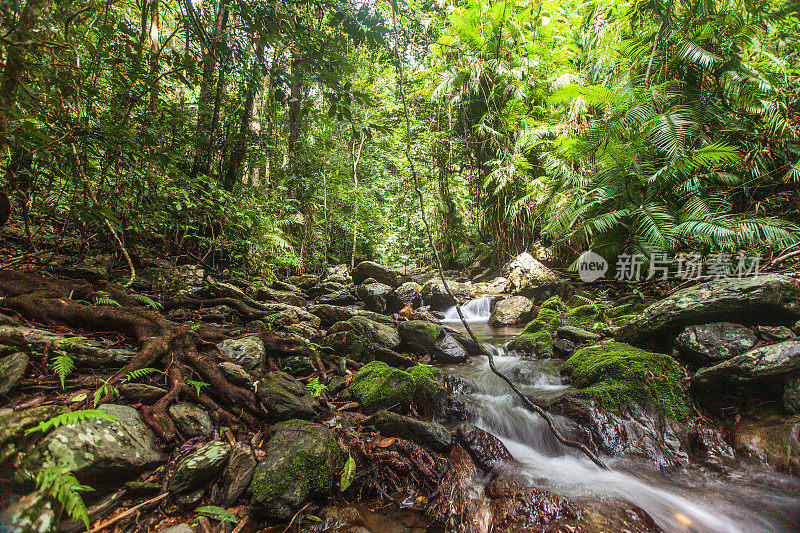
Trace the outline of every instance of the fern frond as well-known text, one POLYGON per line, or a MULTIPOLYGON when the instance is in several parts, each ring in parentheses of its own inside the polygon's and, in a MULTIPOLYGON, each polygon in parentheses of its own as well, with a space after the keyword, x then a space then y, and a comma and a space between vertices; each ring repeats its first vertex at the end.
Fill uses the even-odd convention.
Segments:
POLYGON ((38 490, 54 500, 59 502, 66 513, 73 519, 82 521, 88 531, 91 525, 86 506, 81 495, 82 492, 94 491, 92 487, 80 483, 71 472, 64 470, 63 465, 53 465, 38 471, 36 475, 36 483, 38 490))
POLYGON ((155 368, 148 367, 144 368, 138 369, 132 371, 122 378, 120 382, 124 383, 141 378, 154 373, 159 373, 163 374, 165 372, 155 368))
POLYGON ((117 301, 113 299, 108 296, 99 296, 93 298, 93 304, 96 306, 117 306, 117 307, 121 306, 117 301))
POLYGON ((93 406, 96 408, 101 398, 108 395, 118 395, 119 391, 116 387, 107 380, 102 380, 103 384, 95 391, 94 396, 94 401, 93 406))
POLYGON ((110 414, 100 410, 90 409, 92 410, 82 410, 63 413, 40 423, 36 426, 26 430, 25 435, 35 432, 40 432, 44 433, 52 429, 63 426, 76 424, 91 419, 102 419, 114 422, 119 421, 116 417, 110 414))
POLYGON ((76 356, 73 354, 61 351, 54 351, 54 356, 50 366, 55 373, 59 378, 63 390, 65 386, 65 379, 75 368, 75 362, 76 356))
POLYGON ((145 295, 135 294, 131 294, 130 297, 133 300, 143 304, 155 310, 158 310, 163 308, 162 304, 145 295))

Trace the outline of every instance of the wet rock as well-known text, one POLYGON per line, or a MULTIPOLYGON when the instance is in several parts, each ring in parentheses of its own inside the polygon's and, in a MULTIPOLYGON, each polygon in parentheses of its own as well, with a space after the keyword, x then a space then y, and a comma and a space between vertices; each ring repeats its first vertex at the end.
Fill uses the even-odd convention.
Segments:
POLYGON ((565 339, 558 338, 553 343, 553 355, 558 358, 566 359, 570 357, 575 351, 577 347, 572 341, 565 339))
POLYGON ((343 289, 333 293, 323 295, 316 299, 318 304, 324 304, 338 306, 347 306, 355 304, 356 300, 349 289, 343 289))
POLYGON ((788 327, 782 326, 766 326, 760 325, 755 328, 759 335, 764 341, 769 343, 786 341, 795 338, 796 336, 788 327))
POLYGON ((253 294, 253 298, 258 301, 268 301, 287 304, 299 307, 304 307, 307 302, 303 294, 299 292, 288 291, 267 287, 258 287, 253 294))
POLYGON ((29 363, 29 358, 25 353, 17 352, 0 359, 0 395, 4 395, 14 388, 22 378, 29 363))
POLYGON ((133 403, 142 403, 147 405, 151 405, 155 403, 168 392, 164 389, 159 387, 141 383, 126 383, 118 386, 117 388, 125 399, 133 403))
POLYGON ((559 338, 568 340, 576 344, 582 344, 595 342, 603 338, 599 334, 571 325, 565 325, 557 328, 557 334, 559 338))
POLYGON ((469 355, 465 347, 440 325, 424 321, 413 320, 400 323, 398 329, 400 336, 413 351, 421 355, 429 354, 435 361, 443 363, 459 363, 464 362, 468 359, 469 355))
POLYGON ((387 299, 392 290, 391 286, 380 283, 365 284, 358 285, 356 293, 363 302, 366 308, 371 311, 379 313, 387 313, 387 299))
POLYGON ((23 497, 0 512, 0 523, 8 527, 8 531, 16 533, 48 533, 54 531, 57 523, 57 509, 53 501, 38 490, 23 497))
POLYGON ((466 450, 476 465, 483 471, 487 473, 491 471, 498 466, 513 461, 513 457, 507 449, 499 439, 493 435, 471 424, 463 424, 458 427, 456 434, 456 440, 459 445, 466 450))
POLYGON ((324 281, 308 289, 306 292, 311 298, 317 298, 324 295, 338 292, 346 289, 346 284, 330 281, 324 281))
POLYGON ((553 351, 554 341, 551 332, 545 329, 541 329, 537 331, 528 333, 524 332, 511 342, 508 346, 509 351, 532 355, 538 358, 543 359, 551 358, 555 355, 553 351))
POLYGON ((221 353, 228 360, 239 365, 249 372, 256 371, 263 369, 266 356, 265 348, 262 340, 256 336, 248 336, 236 339, 226 339, 217 345, 221 353))
POLYGON ((648 513, 641 508, 629 502, 616 498, 606 498, 602 499, 586 500, 578 502, 584 515, 577 521, 573 530, 588 533, 603 533, 620 531, 627 533, 661 533, 662 530, 648 513))
POLYGON ((166 456, 158 450, 156 436, 150 428, 146 426, 137 410, 127 406, 107 404, 98 408, 115 417, 116 422, 95 418, 73 425, 59 427, 42 438, 28 456, 20 470, 21 475, 29 474, 46 466, 60 465, 94 488, 105 486, 129 479, 141 472, 154 467, 166 461, 166 456))
POLYGON ((795 377, 790 377, 785 380, 784 391, 782 399, 783 403, 783 406, 787 413, 792 414, 800 414, 800 376, 793 376, 795 377))
POLYGON ((303 356, 289 356, 281 359, 283 371, 293 376, 306 376, 316 371, 312 365, 309 357, 303 356))
POLYGON ((757 321, 763 324, 776 323, 793 323, 800 315, 800 281, 785 276, 771 274, 756 277, 740 278, 730 278, 713 281, 677 291, 668 297, 650 306, 623 326, 615 337, 624 342, 635 342, 652 339, 678 331, 689 325, 717 322, 724 320, 745 324, 757 321))
POLYGON ((293 418, 310 419, 317 417, 318 407, 318 401, 304 385, 285 372, 274 371, 266 374, 259 382, 257 388, 257 394, 265 409, 275 420, 285 420, 293 418))
POLYGON ((361 285, 367 278, 373 278, 378 282, 389 286, 393 288, 400 286, 406 280, 400 272, 371 261, 363 261, 356 266, 351 273, 352 279, 356 285, 361 285))
POLYGON ((455 299, 447 292, 440 278, 436 277, 428 281, 423 285, 421 295, 424 304, 437 311, 443 311, 455 305, 457 299, 458 303, 462 303, 469 299, 472 295, 469 283, 463 283, 455 281, 451 279, 447 279, 447 285, 455 297, 455 299))
POLYGON ((795 420, 778 417, 768 417, 758 420, 743 420, 733 428, 733 445, 736 451, 777 469, 791 472, 796 475, 800 475, 800 423, 795 420))
POLYGON ((411 281, 404 283, 394 290, 389 300, 390 307, 400 309, 409 305, 412 309, 418 308, 421 304, 421 298, 422 286, 415 282, 411 281))
POLYGON ((211 418, 207 412, 203 409, 190 402, 178 402, 169 406, 168 411, 182 435, 187 438, 199 436, 210 436, 214 430, 211 418))
POLYGON ((535 290, 559 285, 562 280, 551 270, 526 252, 521 254, 504 267, 504 275, 507 280, 505 292, 513 294, 522 292, 528 289, 535 290))
POLYGON ((489 319, 489 325, 493 327, 503 327, 525 323, 530 319, 534 308, 533 302, 524 296, 511 296, 511 297, 501 300, 496 303, 489 319))
POLYGON ((322 327, 329 327, 337 322, 345 321, 355 316, 362 316, 377 322, 387 324, 393 324, 394 320, 390 317, 355 307, 342 307, 324 304, 308 306, 308 311, 318 317, 322 327))
POLYGON ((290 284, 300 288, 302 290, 307 290, 319 283, 319 276, 312 274, 300 274, 302 275, 290 276, 285 280, 290 284))
POLYGON ((352 326, 353 330, 371 342, 384 346, 391 349, 396 349, 400 344, 401 339, 398 331, 394 328, 388 325, 376 322, 363 316, 355 316, 345 321, 352 326))
POLYGON ((269 285, 274 289, 304 294, 301 288, 285 281, 275 280, 269 285))
POLYGON ((243 388, 248 389, 252 388, 254 377, 241 366, 232 362, 226 361, 220 363, 217 365, 220 371, 227 380, 236 385, 243 388))
POLYGON ((690 361, 699 364, 713 364, 739 355, 751 349, 757 343, 757 338, 751 329, 741 325, 728 322, 695 325, 686 327, 675 340, 675 345, 683 356, 690 361))
POLYGON ((361 404, 366 412, 374 412, 381 409, 391 409, 406 410, 413 404, 423 410, 427 407, 429 411, 436 402, 436 398, 444 392, 439 371, 427 366, 413 366, 407 372, 391 367, 384 362, 374 361, 365 365, 353 376, 347 389, 353 398, 361 404))
POLYGON ((473 282, 473 289, 476 296, 488 295, 492 296, 496 295, 500 295, 504 293, 508 280, 503 277, 496 277, 490 281, 483 281, 473 282))
POLYGON ((64 411, 64 407, 56 405, 45 405, 23 410, 15 411, 8 409, 0 410, 0 465, 17 452, 21 450, 30 439, 25 437, 25 431, 59 414, 64 411))
POLYGON ((726 441, 720 430, 704 425, 698 424, 687 433, 687 438, 693 461, 700 462, 711 468, 722 471, 725 464, 733 460, 735 458, 733 449, 726 441))
POLYGON ((351 279, 349 273, 348 265, 343 264, 339 264, 337 265, 330 265, 326 267, 324 281, 331 281, 345 285, 349 283, 351 279))
POLYGON ((176 465, 167 487, 168 492, 172 494, 188 494, 204 487, 217 477, 223 470, 231 450, 231 445, 226 442, 212 440, 180 460, 176 465))
POLYGON ((222 494, 222 506, 229 507, 233 505, 236 501, 244 492, 250 484, 257 463, 252 450, 249 445, 241 442, 237 442, 232 446, 227 465, 223 473, 222 482, 223 489, 222 494))
POLYGON ((691 378, 690 389, 693 393, 706 393, 724 387, 733 385, 742 386, 758 380, 771 377, 792 375, 800 371, 800 340, 794 339, 776 344, 756 348, 745 353, 711 367, 701 369, 691 378))
POLYGON ((446 453, 452 448, 452 439, 449 431, 443 426, 435 422, 427 422, 388 411, 381 410, 364 421, 363 425, 373 427, 379 431, 383 437, 396 437, 411 441, 441 453, 446 453))
POLYGON ((253 504, 261 506, 267 515, 275 518, 288 519, 292 517, 309 496, 327 493, 331 490, 335 473, 339 471, 344 461, 332 431, 323 425, 297 420, 290 420, 278 424, 272 428, 272 433, 264 449, 265 458, 256 466, 251 485, 253 504))
POLYGON ((490 505, 493 530, 500 531, 512 531, 527 530, 536 526, 544 526, 560 520, 574 520, 581 516, 581 509, 571 499, 539 488, 526 486, 521 482, 504 476, 494 478, 484 487, 484 492, 491 501, 490 505))

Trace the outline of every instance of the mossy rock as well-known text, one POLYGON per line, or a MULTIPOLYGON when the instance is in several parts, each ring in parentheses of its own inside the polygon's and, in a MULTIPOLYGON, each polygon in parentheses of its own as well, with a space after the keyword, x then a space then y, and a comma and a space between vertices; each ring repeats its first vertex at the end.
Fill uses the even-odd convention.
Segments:
POLYGON ((531 333, 523 333, 513 341, 509 346, 509 350, 534 355, 539 358, 553 358, 553 350, 554 340, 550 331, 546 328, 541 328, 536 331, 531 333))
POLYGON ((265 457, 256 467, 250 487, 254 504, 260 505, 268 516, 284 519, 291 518, 309 496, 325 494, 331 490, 335 473, 343 467, 343 458, 333 432, 323 425, 300 420, 289 420, 273 426, 269 440, 264 449, 265 457))
POLYGON ((374 361, 362 367, 352 379, 348 387, 351 396, 363 406, 365 410, 372 412, 381 409, 388 409, 398 405, 407 407, 410 403, 419 404, 426 404, 432 401, 443 389, 440 372, 432 367, 426 366, 413 366, 407 372, 391 367, 384 362, 374 361))
POLYGON ((689 414, 689 408, 681 383, 681 372, 679 366, 669 355, 657 353, 648 352, 620 342, 598 344, 580 349, 568 359, 565 365, 565 371, 570 374, 579 390, 579 395, 597 400, 604 408, 617 409, 629 403, 645 404, 651 401, 661 414, 679 420, 685 420, 689 414))

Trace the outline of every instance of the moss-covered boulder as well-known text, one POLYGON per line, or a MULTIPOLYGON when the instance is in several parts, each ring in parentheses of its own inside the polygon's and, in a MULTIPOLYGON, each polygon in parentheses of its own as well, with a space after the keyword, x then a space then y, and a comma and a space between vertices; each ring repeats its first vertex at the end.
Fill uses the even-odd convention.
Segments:
POLYGON ((428 354, 435 360, 442 363, 456 363, 465 362, 468 358, 469 352, 455 337, 445 330, 443 326, 422 320, 412 320, 399 324, 399 330, 400 336, 410 348, 413 351, 421 355, 428 354))
POLYGON ((304 385, 285 372, 274 371, 265 375, 258 385, 257 396, 268 413, 276 420, 287 420, 293 418, 311 419, 316 417, 319 406, 319 402, 304 385))
POLYGON ((407 409, 411 404, 418 405, 432 405, 436 397, 444 390, 441 380, 441 372, 429 366, 415 366, 406 371, 399 370, 379 361, 374 361, 362 367, 352 379, 348 387, 351 396, 363 406, 366 411, 373 412, 380 409, 401 408, 407 409))
POLYGON ((323 425, 299 420, 289 420, 273 426, 269 441, 263 449, 266 458, 257 465, 250 487, 253 503, 262 507, 266 514, 274 518, 288 519, 293 516, 309 496, 325 494, 332 488, 335 473, 342 468, 343 458, 332 431, 323 425))
POLYGON ((681 372, 679 366, 669 355, 648 352, 620 342, 612 342, 598 344, 580 349, 566 361, 565 370, 572 377, 574 385, 579 388, 578 395, 596 400, 602 406, 609 409, 616 409, 630 403, 646 404, 651 401, 661 414, 679 420, 686 419, 690 412, 681 383, 681 372))

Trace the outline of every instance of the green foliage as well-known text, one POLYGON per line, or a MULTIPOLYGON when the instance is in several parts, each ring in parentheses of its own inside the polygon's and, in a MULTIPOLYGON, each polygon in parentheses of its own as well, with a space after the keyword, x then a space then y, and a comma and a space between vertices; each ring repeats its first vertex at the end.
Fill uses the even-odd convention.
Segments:
POLYGON ((131 294, 130 298, 147 306, 155 310, 159 310, 163 308, 162 304, 145 295, 135 294, 131 294))
POLYGON ((59 378, 63 390, 65 384, 65 380, 68 375, 72 373, 75 368, 75 361, 77 357, 75 354, 58 350, 54 350, 52 359, 50 365, 52 369, 59 378))
POLYGON ((73 474, 65 470, 59 464, 40 469, 36 474, 36 485, 38 490, 60 504, 69 517, 83 522, 88 531, 91 526, 86 506, 82 498, 81 493, 95 490, 88 486, 80 484, 73 474))
POLYGON ((118 307, 122 305, 115 300, 111 298, 109 294, 100 291, 99 296, 94 297, 92 301, 95 306, 116 306, 118 307))
POLYGON ((227 521, 236 524, 239 520, 233 513, 221 507, 212 505, 204 506, 196 508, 194 512, 218 521, 227 521))
POLYGON ((339 487, 340 492, 346 491, 352 483, 355 476, 356 470, 356 464, 351 454, 349 454, 343 470, 341 475, 339 487))
POLYGON ((319 382, 319 378, 315 377, 306 384, 307 389, 312 392, 313 396, 318 397, 321 395, 322 391, 328 390, 328 386, 319 382))
POLYGON ((52 429, 64 426, 77 424, 90 419, 101 419, 113 422, 117 421, 116 417, 103 411, 92 409, 90 410, 81 410, 63 413, 56 416, 45 421, 40 422, 37 426, 27 429, 25 435, 32 433, 37 432, 45 433, 52 429))
POLYGON ((109 383, 109 380, 102 380, 102 385, 95 391, 93 401, 93 407, 96 408, 101 398, 102 398, 108 395, 119 395, 119 391, 113 384, 109 383))
POLYGON ((202 388, 211 385, 208 383, 200 381, 190 380, 186 379, 186 383, 190 385, 195 389, 197 396, 200 396, 202 388))

